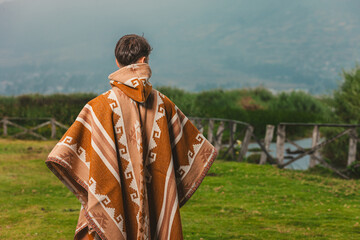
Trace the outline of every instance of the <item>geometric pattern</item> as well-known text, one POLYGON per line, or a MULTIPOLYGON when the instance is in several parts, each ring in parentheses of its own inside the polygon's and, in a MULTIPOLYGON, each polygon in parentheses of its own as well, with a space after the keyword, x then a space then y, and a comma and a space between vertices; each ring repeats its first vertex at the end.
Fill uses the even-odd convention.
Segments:
POLYGON ((217 154, 215 149, 177 107, 164 95, 153 89, 149 81, 151 71, 147 63, 126 66, 108 76, 113 88, 87 103, 66 133, 50 153, 46 162, 49 168, 75 195, 82 205, 76 230, 76 238, 86 231, 100 239, 183 239, 179 209, 194 193, 201 183, 217 154))

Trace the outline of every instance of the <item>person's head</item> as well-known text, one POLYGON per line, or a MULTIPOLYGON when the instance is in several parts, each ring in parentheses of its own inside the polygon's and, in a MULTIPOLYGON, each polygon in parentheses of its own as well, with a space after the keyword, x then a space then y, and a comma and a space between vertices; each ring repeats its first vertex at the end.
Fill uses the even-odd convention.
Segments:
POLYGON ((153 50, 147 40, 143 37, 135 34, 130 34, 124 36, 120 38, 116 45, 115 49, 115 53, 116 61, 119 67, 121 67, 136 63, 143 62, 147 63, 150 53, 153 50))

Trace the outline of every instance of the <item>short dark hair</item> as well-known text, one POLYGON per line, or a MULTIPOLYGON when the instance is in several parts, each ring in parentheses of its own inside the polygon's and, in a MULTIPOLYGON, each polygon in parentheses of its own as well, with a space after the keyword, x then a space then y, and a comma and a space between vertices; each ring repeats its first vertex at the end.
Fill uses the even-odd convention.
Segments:
POLYGON ((119 39, 119 40, 116 45, 115 50, 115 56, 117 60, 120 65, 125 66, 135 63, 142 57, 146 57, 147 58, 152 50, 151 46, 148 42, 143 36, 139 36, 135 34, 128 34, 130 35, 125 35, 119 39))

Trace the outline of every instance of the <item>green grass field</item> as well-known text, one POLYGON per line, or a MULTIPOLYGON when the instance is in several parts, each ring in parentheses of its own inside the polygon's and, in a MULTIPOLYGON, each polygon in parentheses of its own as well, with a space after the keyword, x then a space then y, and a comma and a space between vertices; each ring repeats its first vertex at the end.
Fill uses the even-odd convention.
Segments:
MULTIPOLYGON (((205 180, 194 195, 181 210, 183 229, 185 239, 288 239, 360 239, 360 182, 356 180, 343 180, 326 175, 321 176, 311 173, 287 170, 281 170, 269 165, 261 166, 243 163, 227 162, 216 160, 205 180)), ((72 239, 77 220, 80 204, 77 200, 47 168, 44 161, 55 142, 8 140, 0 139, 0 239, 72 239)))

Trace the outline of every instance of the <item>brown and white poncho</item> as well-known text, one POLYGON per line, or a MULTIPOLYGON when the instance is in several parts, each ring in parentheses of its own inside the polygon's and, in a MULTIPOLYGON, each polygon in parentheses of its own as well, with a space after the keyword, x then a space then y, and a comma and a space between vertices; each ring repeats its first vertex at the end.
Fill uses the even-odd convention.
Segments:
POLYGON ((109 76, 112 89, 90 101, 81 111, 76 120, 48 156, 46 163, 49 168, 76 196, 82 204, 74 239, 106 239, 110 240, 125 239, 183 239, 179 208, 188 200, 199 186, 216 156, 216 150, 194 126, 182 112, 165 96, 152 88, 149 80, 151 73, 150 66, 144 62, 123 67, 109 76))

